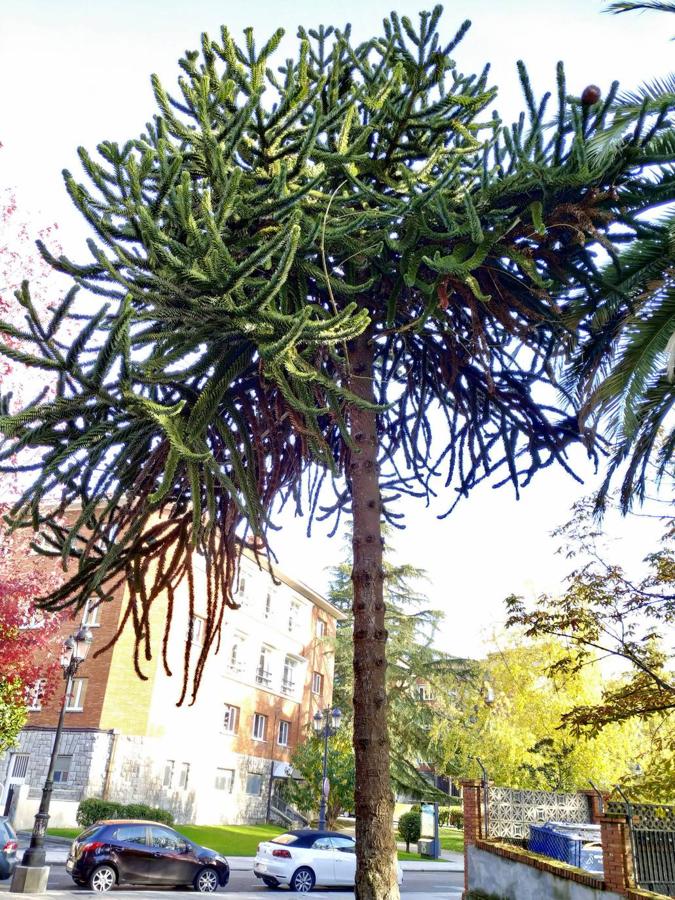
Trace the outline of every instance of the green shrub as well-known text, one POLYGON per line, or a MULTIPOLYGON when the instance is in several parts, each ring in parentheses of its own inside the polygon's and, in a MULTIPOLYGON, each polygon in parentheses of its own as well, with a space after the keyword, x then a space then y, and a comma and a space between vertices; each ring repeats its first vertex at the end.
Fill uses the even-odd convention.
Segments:
POLYGON ((448 824, 452 827, 463 829, 464 817, 464 813, 462 808, 452 808, 449 812, 448 820, 448 824))
POLYGON ((133 803, 126 805, 97 798, 87 798, 79 803, 76 821, 81 827, 86 828, 101 820, 113 818, 124 819, 138 819, 155 821, 170 825, 174 824, 174 817, 169 811, 159 808, 154 808, 144 804, 133 803))
POLYGON ((144 804, 127 804, 123 809, 123 818, 133 818, 147 820, 152 820, 169 825, 173 825, 174 821, 174 817, 169 811, 159 808, 154 808, 144 804))
POLYGON ((76 816, 77 824, 84 828, 91 826, 96 822, 103 819, 119 817, 119 813, 121 808, 120 804, 97 798, 87 798, 80 802, 76 816))
POLYGON ((398 827, 398 833, 401 838, 406 844, 406 852, 409 852, 410 844, 418 841, 421 833, 421 812, 412 810, 404 814, 399 818, 398 827))

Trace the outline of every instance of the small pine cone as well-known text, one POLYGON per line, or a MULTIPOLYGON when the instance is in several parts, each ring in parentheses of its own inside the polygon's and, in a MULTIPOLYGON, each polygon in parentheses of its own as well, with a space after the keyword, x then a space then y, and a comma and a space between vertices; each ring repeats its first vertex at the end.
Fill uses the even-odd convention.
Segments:
POLYGON ((586 87, 582 93, 581 98, 582 104, 585 106, 591 106, 597 103, 602 98, 601 90, 597 85, 591 84, 586 87))

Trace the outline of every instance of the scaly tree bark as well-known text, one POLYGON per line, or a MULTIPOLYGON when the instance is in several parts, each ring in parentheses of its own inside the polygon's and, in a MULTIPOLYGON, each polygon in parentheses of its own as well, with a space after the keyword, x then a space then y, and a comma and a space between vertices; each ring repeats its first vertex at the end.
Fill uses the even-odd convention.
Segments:
POLYGON ((195 552, 207 562, 207 605, 204 641, 195 660, 188 630, 180 702, 193 697, 210 654, 218 646, 225 605, 231 604, 239 538, 248 527, 265 544, 273 508, 289 498, 313 517, 354 507, 356 727, 359 828, 357 896, 361 900, 396 900, 391 838, 384 683, 385 645, 380 521, 395 520, 399 492, 432 497, 439 482, 452 490, 449 508, 485 478, 520 489, 542 466, 566 464, 567 445, 585 439, 574 410, 552 406, 555 360, 585 322, 571 314, 570 297, 599 290, 592 242, 599 241, 613 253, 614 234, 630 242, 640 218, 664 198, 641 173, 673 163, 675 148, 664 142, 675 98, 646 109, 630 139, 595 157, 592 139, 622 127, 613 112, 617 86, 570 97, 559 65, 557 110, 549 123, 546 97, 537 102, 523 65, 519 66, 527 110, 511 128, 484 114, 494 98, 486 67, 478 76, 459 73, 452 56, 470 23, 442 41, 439 6, 413 23, 392 13, 379 35, 356 45, 348 29, 299 30, 299 54, 273 70, 280 30, 258 50, 251 30, 239 47, 226 29, 180 61, 179 100, 152 79, 159 112, 140 137, 121 145, 104 141, 96 158, 80 150, 88 187, 66 172, 66 188, 94 231, 88 263, 43 255, 75 285, 47 320, 36 312, 27 284, 19 293, 27 324, 0 323, 0 354, 57 378, 56 397, 0 416, 0 467, 19 452, 35 473, 10 515, 12 526, 41 532, 40 548, 71 565, 66 583, 43 599, 46 607, 82 606, 92 594, 105 598, 124 581, 130 598, 120 626, 134 626, 138 675, 151 648, 149 607, 190 575, 195 552), (335 501, 328 504, 321 488, 333 479, 335 501), (64 341, 63 326, 76 322, 80 333, 64 341), (73 505, 81 512, 65 524, 61 512, 73 505))
POLYGON ((395 897, 398 893, 395 861, 396 847, 393 831, 393 796, 390 780, 387 717, 385 608, 383 593, 383 541, 378 452, 377 419, 375 411, 373 334, 367 331, 356 339, 350 352, 350 387, 353 393, 364 400, 367 406, 350 408, 350 431, 355 451, 351 453, 347 467, 347 477, 350 488, 353 520, 354 652, 354 745, 356 768, 355 806, 357 843, 372 848, 373 858, 357 857, 357 879, 359 898, 395 897))

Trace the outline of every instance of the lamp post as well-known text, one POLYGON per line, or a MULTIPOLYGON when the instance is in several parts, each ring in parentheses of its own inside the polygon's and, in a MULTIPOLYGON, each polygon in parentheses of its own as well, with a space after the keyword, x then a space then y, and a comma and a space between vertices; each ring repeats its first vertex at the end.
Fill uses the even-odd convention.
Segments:
POLYGON ((92 633, 85 624, 76 633, 65 640, 60 660, 66 687, 54 740, 47 777, 43 788, 40 806, 35 818, 30 844, 24 853, 22 860, 22 867, 44 867, 46 856, 44 846, 44 839, 49 817, 49 809, 53 787, 53 781, 67 703, 72 691, 73 679, 80 665, 87 657, 92 640, 92 633))
POLYGON ((317 710, 313 718, 313 728, 318 737, 323 735, 324 745, 323 754, 321 794, 319 817, 319 830, 326 830, 326 808, 329 786, 327 776, 328 738, 335 734, 339 728, 342 714, 340 708, 327 708, 322 711, 317 710))

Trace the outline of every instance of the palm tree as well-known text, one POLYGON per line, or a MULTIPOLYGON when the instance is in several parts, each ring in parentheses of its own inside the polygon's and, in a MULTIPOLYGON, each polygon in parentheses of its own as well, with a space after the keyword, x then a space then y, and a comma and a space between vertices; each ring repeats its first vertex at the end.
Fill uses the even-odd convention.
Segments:
MULTIPOLYGON (((601 273, 598 292, 591 290, 582 301, 585 313, 592 312, 587 322, 587 340, 583 342, 564 382, 567 388, 579 391, 582 404, 582 418, 607 423, 611 442, 609 467, 596 501, 602 510, 617 473, 621 473, 620 504, 625 513, 634 501, 643 501, 649 482, 672 476, 675 430, 671 415, 675 398, 675 214, 671 208, 675 194, 675 171, 671 165, 660 166, 675 149, 675 126, 670 115, 675 94, 675 74, 643 85, 640 89, 620 95, 613 125, 593 139, 591 153, 597 157, 610 157, 628 144, 636 146, 635 164, 643 167, 646 192, 654 202, 649 214, 638 212, 629 224, 629 232, 620 238, 629 242, 624 251, 613 255, 601 273), (639 152, 636 144, 640 135, 644 138, 639 152), (657 124, 666 127, 655 131, 657 124)), ((613 3, 609 10, 619 12, 641 8, 675 12, 675 3, 628 3, 613 3)), ((628 199, 630 190, 622 192, 628 199)))

